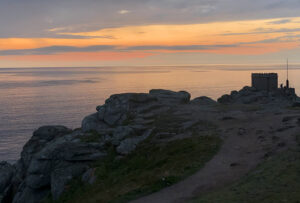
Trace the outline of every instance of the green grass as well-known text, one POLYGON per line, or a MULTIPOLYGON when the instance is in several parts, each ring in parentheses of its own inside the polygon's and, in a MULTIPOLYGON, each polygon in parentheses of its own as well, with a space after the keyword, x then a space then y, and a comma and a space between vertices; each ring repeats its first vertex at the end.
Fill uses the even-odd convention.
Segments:
POLYGON ((162 114, 155 118, 154 122, 155 132, 162 132, 175 133, 179 133, 183 130, 181 124, 187 121, 186 119, 179 116, 175 116, 170 110, 170 112, 162 114))
MULTIPOLYGON (((300 151, 289 150, 278 155, 269 160, 266 161, 261 164, 253 171, 236 183, 221 190, 205 194, 193 201, 195 203, 218 203, 216 202, 225 203, 241 203, 245 202, 250 203, 273 203, 282 202, 293 203, 300 202, 300 151)), ((300 145, 300 136, 295 137, 300 145)))
POLYGON ((87 143, 94 142, 99 142, 103 137, 103 135, 98 133, 97 131, 92 131, 83 135, 79 136, 80 141, 83 142, 87 143))
POLYGON ((129 113, 129 111, 126 115, 126 119, 122 122, 122 125, 126 126, 132 124, 133 124, 133 119, 134 121, 135 115, 133 113, 129 113))
POLYGON ((203 120, 196 123, 192 126, 190 126, 188 130, 183 128, 183 123, 190 121, 188 119, 178 115, 174 115, 171 110, 167 113, 162 114, 155 118, 153 125, 154 129, 154 133, 161 132, 178 134, 181 133, 186 133, 189 131, 194 132, 192 133, 196 135, 199 134, 199 129, 201 129, 201 131, 205 131, 210 132, 218 128, 217 127, 216 125, 208 121, 203 120))
POLYGON ((300 145, 300 134, 299 134, 295 136, 295 139, 299 147, 300 145))
POLYGON ((261 105, 257 104, 219 104, 221 105, 216 105, 217 109, 220 111, 226 112, 229 111, 233 111, 237 110, 245 112, 252 112, 261 110, 264 108, 261 105))
POLYGON ((83 202, 87 203, 98 202, 125 202, 147 194, 152 193, 177 182, 194 173, 202 167, 208 161, 213 157, 218 150, 221 144, 221 139, 214 134, 209 136, 195 136, 188 138, 173 141, 165 143, 155 143, 149 139, 140 144, 138 148, 133 153, 122 159, 116 159, 116 155, 112 149, 110 155, 104 160, 95 164, 97 180, 93 185, 84 184, 79 180, 74 180, 69 184, 67 192, 63 194, 61 198, 58 202, 83 202))
POLYGON ((289 110, 293 110, 298 111, 300 110, 300 107, 295 107, 291 106, 286 108, 289 110))

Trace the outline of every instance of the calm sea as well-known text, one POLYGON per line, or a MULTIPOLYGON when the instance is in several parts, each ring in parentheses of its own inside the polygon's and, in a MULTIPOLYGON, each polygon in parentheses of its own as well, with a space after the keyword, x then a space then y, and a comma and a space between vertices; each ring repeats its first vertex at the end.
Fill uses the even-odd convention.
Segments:
MULTIPOLYGON (((229 66, 217 65, 211 66, 161 67, 116 67, 78 68, 14 68, 0 69, 0 161, 5 160, 11 162, 17 160, 24 144, 31 136, 34 130, 43 125, 64 125, 71 128, 80 127, 83 117, 96 111, 95 107, 104 103, 105 99, 112 94, 130 92, 147 92, 151 89, 157 88, 175 90, 173 91, 185 90, 191 93, 193 98, 204 95, 209 96, 215 99, 232 90, 238 90, 246 85, 250 85, 251 72, 275 72, 279 73, 279 81, 283 82, 286 77, 284 66, 277 65, 271 66, 261 66, 239 65, 229 66)), ((293 65, 290 74, 290 80, 292 85, 297 88, 298 96, 300 93, 300 66, 293 65)))

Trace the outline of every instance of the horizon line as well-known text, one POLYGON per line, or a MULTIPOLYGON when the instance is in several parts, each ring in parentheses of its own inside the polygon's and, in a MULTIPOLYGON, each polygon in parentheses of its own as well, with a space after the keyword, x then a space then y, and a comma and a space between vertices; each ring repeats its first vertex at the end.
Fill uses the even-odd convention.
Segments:
MULTIPOLYGON (((188 67, 207 66, 270 66, 272 65, 277 66, 281 66, 281 65, 286 67, 286 64, 282 63, 259 63, 255 64, 247 63, 232 64, 228 63, 218 63, 214 64, 208 63, 204 63, 202 64, 182 64, 178 65, 174 64, 166 65, 109 65, 89 66, 27 66, 7 67, 0 67, 0 69, 19 68, 95 68, 114 67, 173 67, 188 67)), ((289 63, 289 66, 294 65, 300 65, 300 63, 289 63)), ((294 68, 289 67, 292 69, 294 68)))

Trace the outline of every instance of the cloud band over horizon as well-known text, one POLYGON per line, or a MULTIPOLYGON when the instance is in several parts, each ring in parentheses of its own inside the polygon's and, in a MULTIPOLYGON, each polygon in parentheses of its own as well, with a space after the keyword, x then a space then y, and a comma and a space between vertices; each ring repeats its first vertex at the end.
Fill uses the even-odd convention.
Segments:
POLYGON ((132 0, 122 1, 116 0, 96 2, 88 0, 84 3, 78 0, 70 1, 64 0, 52 2, 42 2, 37 0, 19 1, 21 0, 12 1, 4 0, 0 5, 0 26, 7 28, 0 30, 0 67, 13 66, 15 61, 17 66, 23 61, 34 66, 38 64, 58 64, 62 61, 78 61, 84 59, 87 65, 101 65, 103 60, 110 64, 141 64, 150 65, 149 61, 154 64, 195 63, 223 63, 231 55, 237 55, 237 62, 247 63, 253 61, 253 56, 268 56, 266 62, 273 62, 278 61, 278 53, 284 58, 288 55, 298 60, 300 40, 300 16, 297 12, 300 7, 300 0, 273 0, 257 1, 243 0, 238 2, 231 0, 193 0, 189 1, 177 0, 163 0, 159 2, 152 0, 132 0), (186 59, 189 55, 194 59, 190 61, 186 59), (199 56, 199 62, 195 61, 195 56, 199 56), (19 12, 12 15, 12 10, 19 12), (97 8, 104 12, 96 12, 97 8), (245 57, 239 58, 240 54, 245 57), (210 57, 205 57, 208 53, 210 57))

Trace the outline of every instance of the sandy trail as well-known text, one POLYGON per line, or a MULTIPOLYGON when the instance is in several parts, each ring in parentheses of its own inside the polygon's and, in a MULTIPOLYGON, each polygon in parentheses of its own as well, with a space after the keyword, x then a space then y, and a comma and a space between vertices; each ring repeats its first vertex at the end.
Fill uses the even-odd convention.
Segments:
MULTIPOLYGON (((243 117, 239 119, 224 121, 218 121, 218 125, 220 129, 221 134, 224 138, 224 142, 218 154, 211 160, 199 171, 195 174, 176 184, 148 196, 143 197, 131 202, 136 203, 172 203, 186 202, 190 199, 205 192, 215 190, 223 187, 239 179, 257 166, 262 161, 278 151, 284 150, 294 145, 294 139, 293 135, 299 130, 299 125, 295 119, 291 119, 287 122, 282 121, 284 117, 289 116, 297 118, 300 114, 293 112, 287 112, 283 114, 276 115, 276 113, 264 113, 263 117, 255 112, 247 114, 247 117, 243 117), (287 126, 294 126, 290 128, 287 126)), ((240 115, 245 116, 245 114, 240 115)))

